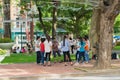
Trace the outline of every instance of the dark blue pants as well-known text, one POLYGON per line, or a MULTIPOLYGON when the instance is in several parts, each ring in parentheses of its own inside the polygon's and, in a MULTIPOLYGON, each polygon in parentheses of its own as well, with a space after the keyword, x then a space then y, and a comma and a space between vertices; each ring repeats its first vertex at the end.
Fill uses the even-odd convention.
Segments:
POLYGON ((41 63, 44 64, 44 52, 41 52, 41 63))
POLYGON ((84 52, 80 52, 79 55, 79 59, 82 60, 83 63, 85 60, 85 50, 84 52))
POLYGON ((40 51, 35 52, 37 53, 36 56, 36 63, 39 64, 41 60, 41 55, 40 51))
POLYGON ((80 57, 79 58, 80 51, 77 51, 76 54, 76 61, 79 62, 81 60, 79 59, 80 57))

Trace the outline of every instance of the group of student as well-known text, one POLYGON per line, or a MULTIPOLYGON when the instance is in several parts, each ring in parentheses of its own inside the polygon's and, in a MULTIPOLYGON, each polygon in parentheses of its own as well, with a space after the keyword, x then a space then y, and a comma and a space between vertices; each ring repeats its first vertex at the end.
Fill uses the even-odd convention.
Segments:
POLYGON ((41 64, 40 63, 45 66, 46 66, 47 63, 46 63, 48 60, 48 66, 51 66, 50 59, 50 57, 52 49, 52 43, 49 36, 47 39, 43 38, 41 38, 38 36, 35 43, 35 50, 37 54, 37 64, 41 64))
POLYGON ((78 37, 80 38, 77 38, 76 43, 74 46, 70 44, 70 40, 68 35, 66 35, 62 38, 64 39, 62 40, 59 45, 59 43, 56 39, 52 40, 51 40, 50 36, 48 36, 45 38, 41 38, 38 36, 35 43, 35 50, 37 54, 36 60, 37 64, 40 64, 44 66, 51 66, 51 62, 49 61, 51 61, 51 57, 49 56, 53 55, 55 61, 56 56, 58 55, 57 59, 58 58, 62 57, 61 56, 60 52, 61 54, 61 52, 63 53, 63 57, 64 65, 67 66, 69 62, 70 65, 73 65, 72 58, 71 60, 71 55, 70 53, 71 47, 75 49, 76 51, 76 57, 75 55, 76 59, 76 63, 77 62, 79 63, 80 61, 88 63, 89 61, 89 53, 88 55, 89 49, 89 41, 87 37, 82 38, 78 37), (60 47, 59 49, 58 47, 60 44, 60 47))
POLYGON ((13 53, 18 53, 16 54, 21 53, 26 53, 27 51, 24 46, 23 48, 22 46, 21 50, 19 46, 18 47, 14 47, 11 51, 13 53))
POLYGON ((80 37, 77 39, 77 43, 76 48, 77 49, 76 56, 76 60, 79 64, 80 60, 83 64, 84 62, 87 63, 89 62, 89 51, 90 43, 88 39, 88 37, 83 37, 85 38, 80 37))

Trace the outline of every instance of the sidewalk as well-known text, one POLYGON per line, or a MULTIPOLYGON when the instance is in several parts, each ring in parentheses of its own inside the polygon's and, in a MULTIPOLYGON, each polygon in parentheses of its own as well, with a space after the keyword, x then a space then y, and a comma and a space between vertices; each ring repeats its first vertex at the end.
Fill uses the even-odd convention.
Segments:
MULTIPOLYGON (((56 63, 53 65, 49 67, 50 66, 43 67, 45 66, 34 64, 36 63, 25 63, 23 64, 6 64, 0 65, 0 77, 11 76, 25 76, 32 75, 47 74, 63 74, 72 73, 81 72, 78 70, 73 69, 76 67, 72 66, 68 65, 69 66, 64 66, 64 64, 62 63, 56 63)), ((92 67, 92 65, 91 64, 87 64, 84 66, 88 66, 92 67)))
MULTIPOLYGON (((67 65, 69 66, 64 66, 64 64, 62 63, 56 63, 49 67, 50 66, 43 67, 45 66, 38 65, 35 63, 26 63, 22 64, 1 64, 0 66, 0 80, 2 80, 1 78, 4 77, 26 77, 30 76, 28 77, 34 76, 32 77, 37 76, 41 77, 40 76, 44 77, 47 76, 45 77, 54 76, 52 75, 56 76, 60 75, 65 76, 72 76, 70 75, 75 76, 81 76, 97 74, 100 72, 96 73, 98 72, 89 72, 89 71, 87 72, 83 70, 76 69, 76 68, 80 68, 81 66, 81 68, 85 67, 92 68, 93 66, 93 64, 92 63, 86 64, 82 64, 76 67, 77 66, 73 66, 67 65)), ((120 60, 113 60, 112 63, 113 66, 120 67, 120 62, 120 60)), ((119 68, 118 72, 119 71, 120 74, 120 68, 119 68)), ((15 80, 21 80, 19 79, 14 79, 15 80)), ((12 80, 12 79, 8 79, 8 80, 12 80)), ((103 72, 106 74, 104 71, 103 72)), ((33 79, 28 79, 31 80, 33 79)), ((110 73, 109 71, 108 73, 110 73)), ((35 80, 34 78, 33 80, 35 80)))

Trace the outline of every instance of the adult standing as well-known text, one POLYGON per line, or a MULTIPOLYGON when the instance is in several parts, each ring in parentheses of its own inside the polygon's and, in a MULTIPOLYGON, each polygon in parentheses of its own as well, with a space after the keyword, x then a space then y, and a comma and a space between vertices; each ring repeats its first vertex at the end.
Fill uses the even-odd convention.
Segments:
POLYGON ((89 61, 89 48, 90 46, 89 41, 87 37, 84 38, 85 42, 85 60, 87 64, 89 61))
POLYGON ((76 47, 77 51, 76 52, 76 56, 75 54, 76 58, 76 62, 79 63, 80 59, 79 55, 80 53, 80 46, 81 48, 80 44, 81 46, 80 41, 81 38, 79 37, 77 40, 76 47))
POLYGON ((46 65, 51 66, 51 61, 50 63, 51 58, 50 58, 52 50, 52 43, 50 37, 51 36, 47 36, 47 37, 44 44, 45 44, 45 59, 44 63, 45 65, 48 64, 46 65))
POLYGON ((68 58, 68 59, 71 65, 72 65, 72 62, 69 51, 70 50, 70 44, 69 42, 67 36, 64 36, 63 41, 61 42, 61 50, 63 52, 64 62, 65 62, 65 66, 67 66, 67 63, 66 62, 67 62, 67 58, 68 58), (67 57, 66 57, 67 56, 67 57))
POLYGON ((40 49, 40 37, 38 35, 36 39, 35 45, 36 57, 36 63, 39 64, 40 64, 41 60, 41 56, 40 49))
POLYGON ((52 42, 52 51, 53 51, 53 57, 54 57, 54 61, 56 62, 56 56, 58 55, 59 61, 60 61, 60 57, 62 56, 60 55, 60 51, 58 47, 59 45, 58 41, 55 39, 53 40, 53 42, 52 42), (58 54, 56 55, 56 54, 58 54))
POLYGON ((74 51, 74 43, 72 38, 70 36, 69 40, 71 48, 71 52, 73 55, 74 51))
POLYGON ((44 63, 44 59, 45 47, 44 43, 45 39, 46 38, 41 38, 40 49, 41 59, 42 65, 46 65, 44 63))
POLYGON ((79 58, 80 60, 83 59, 82 61, 84 64, 85 58, 85 43, 82 37, 80 40, 80 49, 79 58))

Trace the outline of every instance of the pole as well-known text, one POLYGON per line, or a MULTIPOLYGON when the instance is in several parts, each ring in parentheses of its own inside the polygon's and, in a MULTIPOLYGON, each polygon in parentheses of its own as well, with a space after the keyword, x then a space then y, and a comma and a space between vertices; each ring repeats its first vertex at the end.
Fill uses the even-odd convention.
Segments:
POLYGON ((31 44, 32 49, 33 47, 33 43, 34 37, 33 37, 34 35, 33 28, 34 30, 33 26, 34 28, 33 21, 33 16, 32 19, 30 26, 30 32, 31 44))
POLYGON ((22 22, 21 24, 21 50, 22 48, 22 22))

